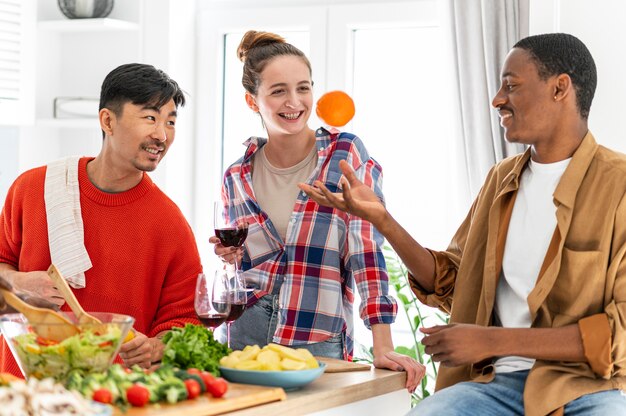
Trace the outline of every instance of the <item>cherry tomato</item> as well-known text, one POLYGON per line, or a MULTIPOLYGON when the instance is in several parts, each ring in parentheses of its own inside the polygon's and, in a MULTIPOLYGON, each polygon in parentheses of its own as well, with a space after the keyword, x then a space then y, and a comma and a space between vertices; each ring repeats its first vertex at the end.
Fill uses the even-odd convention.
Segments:
POLYGON ((201 377, 208 391, 208 387, 209 385, 215 378, 210 372, 206 371, 201 371, 198 375, 201 377))
POLYGON ((215 378, 207 384, 207 391, 211 393, 215 398, 219 398, 223 396, 226 392, 228 388, 228 384, 224 379, 220 377, 221 378, 215 378))
POLYGON ((150 394, 147 388, 143 386, 138 384, 134 384, 134 385, 127 389, 126 394, 127 399, 129 403, 133 406, 137 407, 141 407, 148 403, 150 396, 150 394))
POLYGON ((186 387, 188 395, 187 399, 194 399, 199 396, 201 392, 201 388, 199 382, 193 379, 188 379, 183 382, 184 383, 186 387))
POLYGON ((101 348, 103 348, 114 345, 112 341, 107 341, 99 344, 97 345, 101 348))
POLYGON ((202 372, 199 369, 195 368, 190 368, 186 370, 188 374, 198 374, 198 375, 202 372))
POLYGON ((92 396, 92 400, 102 403, 107 404, 111 404, 112 402, 112 393, 107 389, 105 388, 101 388, 94 391, 92 396))

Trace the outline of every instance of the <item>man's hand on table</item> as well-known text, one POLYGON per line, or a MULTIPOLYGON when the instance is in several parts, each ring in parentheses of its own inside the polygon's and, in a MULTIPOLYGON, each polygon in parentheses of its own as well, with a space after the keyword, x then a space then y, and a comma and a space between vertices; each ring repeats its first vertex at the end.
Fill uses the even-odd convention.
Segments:
POLYGON ((125 366, 129 367, 136 364, 143 368, 150 369, 153 363, 160 361, 163 355, 165 347, 160 337, 148 338, 145 334, 135 331, 135 337, 121 346, 119 354, 123 361, 125 366))
POLYGON ((384 354, 374 358, 374 366, 377 368, 382 368, 397 371, 406 371, 407 375, 406 387, 409 392, 413 393, 424 376, 426 372, 426 367, 411 357, 397 353, 393 351, 389 351, 384 354))

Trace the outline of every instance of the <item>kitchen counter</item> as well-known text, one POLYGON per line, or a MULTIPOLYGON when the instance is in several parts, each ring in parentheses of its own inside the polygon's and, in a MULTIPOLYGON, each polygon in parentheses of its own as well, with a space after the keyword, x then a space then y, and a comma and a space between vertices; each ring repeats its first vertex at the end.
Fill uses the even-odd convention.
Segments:
MULTIPOLYGON (((377 409, 379 405, 383 405, 386 414, 404 414, 410 410, 410 394, 405 390, 406 372, 395 372, 373 368, 368 371, 325 373, 317 380, 301 389, 287 393, 287 400, 275 402, 227 413, 230 416, 277 415, 281 416, 310 414, 316 412, 331 410, 341 406, 341 410, 336 414, 358 414, 359 416, 381 414, 377 409), (358 405, 366 408, 366 414, 362 410, 354 411, 358 405)), ((331 411, 318 414, 335 414, 331 411)))

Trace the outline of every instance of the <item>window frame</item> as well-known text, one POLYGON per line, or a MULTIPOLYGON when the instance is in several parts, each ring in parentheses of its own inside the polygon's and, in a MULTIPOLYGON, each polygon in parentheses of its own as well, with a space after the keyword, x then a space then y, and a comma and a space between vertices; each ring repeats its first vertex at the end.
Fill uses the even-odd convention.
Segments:
MULTIPOLYGON (((440 21, 441 0, 412 0, 414 1, 353 3, 313 6, 310 1, 305 6, 241 8, 236 6, 229 8, 207 9, 199 13, 198 36, 197 84, 198 98, 197 115, 196 176, 203 179, 196 181, 195 206, 195 221, 198 244, 205 270, 218 264, 208 239, 213 232, 210 220, 212 216, 211 199, 219 194, 223 170, 231 161, 222 161, 223 98, 224 90, 222 71, 225 63, 224 56, 236 51, 224 51, 224 35, 233 32, 244 32, 249 29, 274 31, 310 30, 310 51, 308 55, 314 71, 315 93, 317 97, 327 91, 339 89, 351 94, 353 90, 353 63, 349 51, 353 51, 353 33, 357 29, 390 28, 442 25, 440 21)), ((355 320, 356 334, 363 333, 363 324, 355 320)), ((351 132, 349 123, 344 129, 351 132)), ((358 304, 354 314, 358 318, 358 304)))

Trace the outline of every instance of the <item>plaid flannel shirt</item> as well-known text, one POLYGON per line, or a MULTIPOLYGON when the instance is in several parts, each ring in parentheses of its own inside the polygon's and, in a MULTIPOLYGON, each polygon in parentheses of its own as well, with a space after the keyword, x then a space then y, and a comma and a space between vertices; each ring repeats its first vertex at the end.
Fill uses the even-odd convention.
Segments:
MULTIPOLYGON (((279 294, 278 325, 272 341, 285 345, 298 345, 321 342, 345 332, 344 359, 352 359, 354 341, 353 318, 354 284, 362 299, 359 309, 360 316, 367 328, 374 324, 391 324, 395 320, 397 305, 394 298, 388 295, 388 277, 382 249, 383 237, 369 222, 334 209, 320 206, 302 192, 298 194, 284 241, 256 200, 252 186, 252 161, 254 153, 266 143, 267 139, 253 137, 243 143, 248 147, 243 157, 226 170, 221 196, 227 205, 242 204, 249 226, 242 265, 248 283, 257 289, 249 296, 248 307, 267 294, 279 294)), ((360 138, 348 133, 330 133, 321 127, 316 133, 316 144, 318 151, 318 163, 307 184, 319 179, 333 192, 338 191, 341 174, 338 164, 340 160, 346 160, 355 170, 358 178, 373 189, 382 200, 382 168, 369 156, 360 138)))

